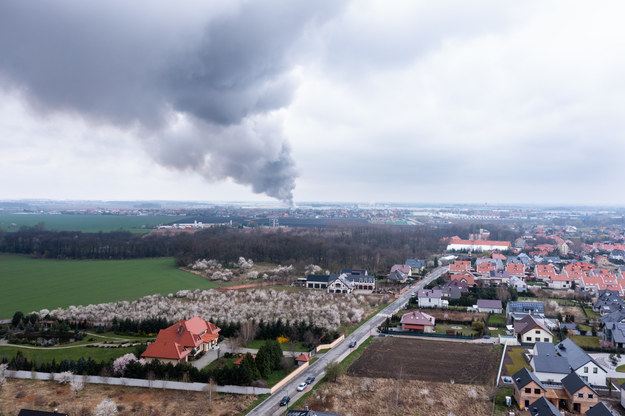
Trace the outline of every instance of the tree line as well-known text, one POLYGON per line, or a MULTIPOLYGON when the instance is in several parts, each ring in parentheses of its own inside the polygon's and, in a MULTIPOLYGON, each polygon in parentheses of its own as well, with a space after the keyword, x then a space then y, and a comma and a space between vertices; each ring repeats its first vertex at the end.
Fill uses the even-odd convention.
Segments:
POLYGON ((291 264, 302 269, 306 264, 315 264, 335 272, 343 268, 366 268, 372 271, 387 271, 392 265, 410 258, 425 258, 434 253, 440 253, 445 245, 443 238, 458 235, 464 238, 481 227, 488 227, 492 238, 511 241, 518 235, 506 227, 492 224, 455 224, 439 226, 340 225, 322 228, 294 228, 273 230, 261 229, 240 229, 225 227, 216 227, 192 233, 138 235, 128 232, 90 233, 43 230, 39 227, 24 228, 17 232, 0 232, 0 252, 24 254, 42 258, 67 259, 123 259, 174 256, 178 266, 186 266, 199 259, 216 259, 225 263, 236 262, 242 256, 260 262, 279 264, 291 264))

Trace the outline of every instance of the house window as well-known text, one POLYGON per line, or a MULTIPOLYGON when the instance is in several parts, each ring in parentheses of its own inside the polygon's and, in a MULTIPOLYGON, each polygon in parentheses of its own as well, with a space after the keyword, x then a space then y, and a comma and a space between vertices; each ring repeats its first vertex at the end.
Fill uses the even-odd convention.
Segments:
POLYGON ((530 394, 531 394, 531 388, 525 388, 525 393, 530 394))
POLYGON ((532 341, 532 337, 527 337, 527 341, 532 341))
POLYGON ((540 330, 536 330, 535 332, 536 334, 540 334, 540 330))
POLYGON ((588 399, 594 399, 594 394, 590 393, 588 393, 587 396, 588 399))
POLYGON ((588 367, 584 367, 584 373, 588 373, 588 367))
POLYGON ((597 374, 598 372, 598 368, 594 367, 593 370, 593 374, 597 374))
POLYGON ((544 342, 548 342, 546 343, 550 342, 548 338, 544 338, 544 342))
POLYGON ((541 390, 539 389, 534 389, 534 394, 540 395, 539 394, 541 393, 541 390))
POLYGON ((578 393, 577 396, 579 398, 584 398, 584 394, 582 393, 578 393))

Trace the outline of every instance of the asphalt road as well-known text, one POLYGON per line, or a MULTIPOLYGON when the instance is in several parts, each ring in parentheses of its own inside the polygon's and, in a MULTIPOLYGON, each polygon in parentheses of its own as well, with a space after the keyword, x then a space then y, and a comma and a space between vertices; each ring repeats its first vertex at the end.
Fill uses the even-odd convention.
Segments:
POLYGON ((304 392, 297 392, 296 387, 308 377, 313 375, 315 378, 313 385, 321 379, 325 374, 325 367, 330 363, 336 361, 342 361, 351 351, 349 344, 354 340, 358 345, 368 337, 377 333, 376 326, 380 325, 389 317, 403 308, 414 294, 432 281, 438 278, 448 270, 448 266, 444 266, 436 269, 429 274, 405 293, 399 296, 396 300, 366 322, 351 334, 341 343, 336 347, 324 354, 312 365, 299 376, 294 379, 280 390, 268 398, 251 411, 248 415, 256 415, 260 416, 271 415, 279 416, 286 411, 285 407, 279 407, 279 401, 286 395, 291 396, 291 402, 296 401, 311 388, 309 386, 304 392))

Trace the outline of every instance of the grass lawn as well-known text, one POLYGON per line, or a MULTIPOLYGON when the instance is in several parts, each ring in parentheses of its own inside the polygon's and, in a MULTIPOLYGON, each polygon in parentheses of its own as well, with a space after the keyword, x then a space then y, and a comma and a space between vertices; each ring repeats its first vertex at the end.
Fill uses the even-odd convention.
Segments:
POLYGON ((571 335, 567 337, 569 338, 579 346, 583 348, 587 347, 591 347, 598 348, 600 347, 599 340, 600 342, 600 337, 596 336, 571 335))
POLYGON ((435 332, 439 334, 446 334, 446 331, 449 330, 455 331, 457 335, 461 335, 468 336, 476 335, 479 333, 471 327, 467 325, 455 324, 437 324, 435 327, 435 332), (462 329, 455 329, 460 328, 462 329))
POLYGON ((511 387, 501 387, 497 389, 495 399, 495 408, 494 414, 497 415, 506 414, 508 407, 506 406, 505 399, 506 396, 514 397, 514 389, 511 387))
POLYGON ((594 311, 590 308, 584 306, 583 308, 587 315, 589 319, 598 319, 600 318, 599 314, 594 311))
POLYGON ((500 335, 506 335, 506 329, 504 328, 498 328, 495 330, 488 330, 488 335, 492 337, 497 337, 500 335))
POLYGON ((615 370, 619 372, 625 372, 625 364, 618 366, 615 370))
POLYGON ((584 331, 591 332, 592 330, 592 328, 590 326, 582 324, 577 324, 577 326, 580 331, 584 331))
POLYGON ((488 317, 487 322, 487 326, 490 326, 505 327, 506 324, 504 315, 496 314, 490 314, 488 317))
POLYGON ((124 216, 102 215, 55 215, 33 214, 0 214, 0 228, 9 231, 18 231, 21 226, 33 226, 43 221, 46 230, 67 231, 78 231, 91 233, 117 231, 121 230, 142 233, 150 232, 155 226, 163 224, 176 223, 185 221, 183 216, 124 216))
POLYGON ((511 376, 515 374, 523 368, 531 369, 530 365, 526 362, 522 355, 525 349, 523 348, 509 348, 506 352, 508 356, 512 359, 513 363, 511 364, 506 364, 506 369, 509 375, 511 376))
MULTIPOLYGON (((340 363, 344 370, 347 370, 348 367, 361 356, 365 349, 371 344, 373 337, 369 337, 368 339, 363 342, 351 353, 340 363)), ((312 389, 304 394, 300 399, 290 405, 288 409, 303 409, 309 397, 313 391, 321 386, 329 380, 324 376, 318 383, 314 385, 312 389)))
MULTIPOLYGON (((286 370, 280 369, 277 370, 273 371, 266 379, 269 388, 273 387, 276 384, 284 378, 291 372, 286 370)), ((294 371, 297 368, 293 368, 294 371)))
MULTIPOLYGON (((301 342, 297 342, 292 345, 288 342, 286 343, 280 344, 281 348, 284 352, 293 351, 297 351, 306 352, 308 349, 304 348, 301 342)), ((248 344, 246 348, 254 349, 258 349, 266 343, 266 340, 254 340, 248 344)))
POLYGON ((66 359, 75 361, 82 357, 86 359, 90 357, 96 361, 107 361, 112 358, 114 359, 128 353, 134 353, 135 347, 117 348, 106 348, 84 347, 57 349, 45 348, 47 349, 29 349, 16 347, 0 346, 0 359, 4 358, 11 359, 17 354, 17 351, 21 351, 24 357, 32 361, 39 363, 48 362, 54 359, 58 362, 66 359))
POLYGON ((73 305, 84 305, 124 300, 131 300, 156 293, 167 294, 183 289, 209 289, 219 285, 199 276, 178 270, 175 265, 173 258, 165 258, 126 260, 60 260, 34 259, 23 256, 0 254, 0 283, 2 287, 0 294, 0 318, 11 318, 16 311, 27 313, 45 308, 51 309, 73 305))

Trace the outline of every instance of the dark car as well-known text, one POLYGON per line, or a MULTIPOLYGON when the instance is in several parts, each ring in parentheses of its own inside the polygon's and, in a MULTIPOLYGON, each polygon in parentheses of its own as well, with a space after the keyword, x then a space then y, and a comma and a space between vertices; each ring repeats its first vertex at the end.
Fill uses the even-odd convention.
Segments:
POLYGON ((290 401, 290 397, 288 396, 284 396, 281 400, 279 404, 281 406, 286 406, 290 401))
POLYGON ((314 376, 309 376, 305 381, 307 384, 311 384, 315 379, 315 377, 314 376))
POLYGON ((353 348, 356 347, 357 344, 356 341, 352 341, 351 343, 350 341, 349 348, 353 348))

